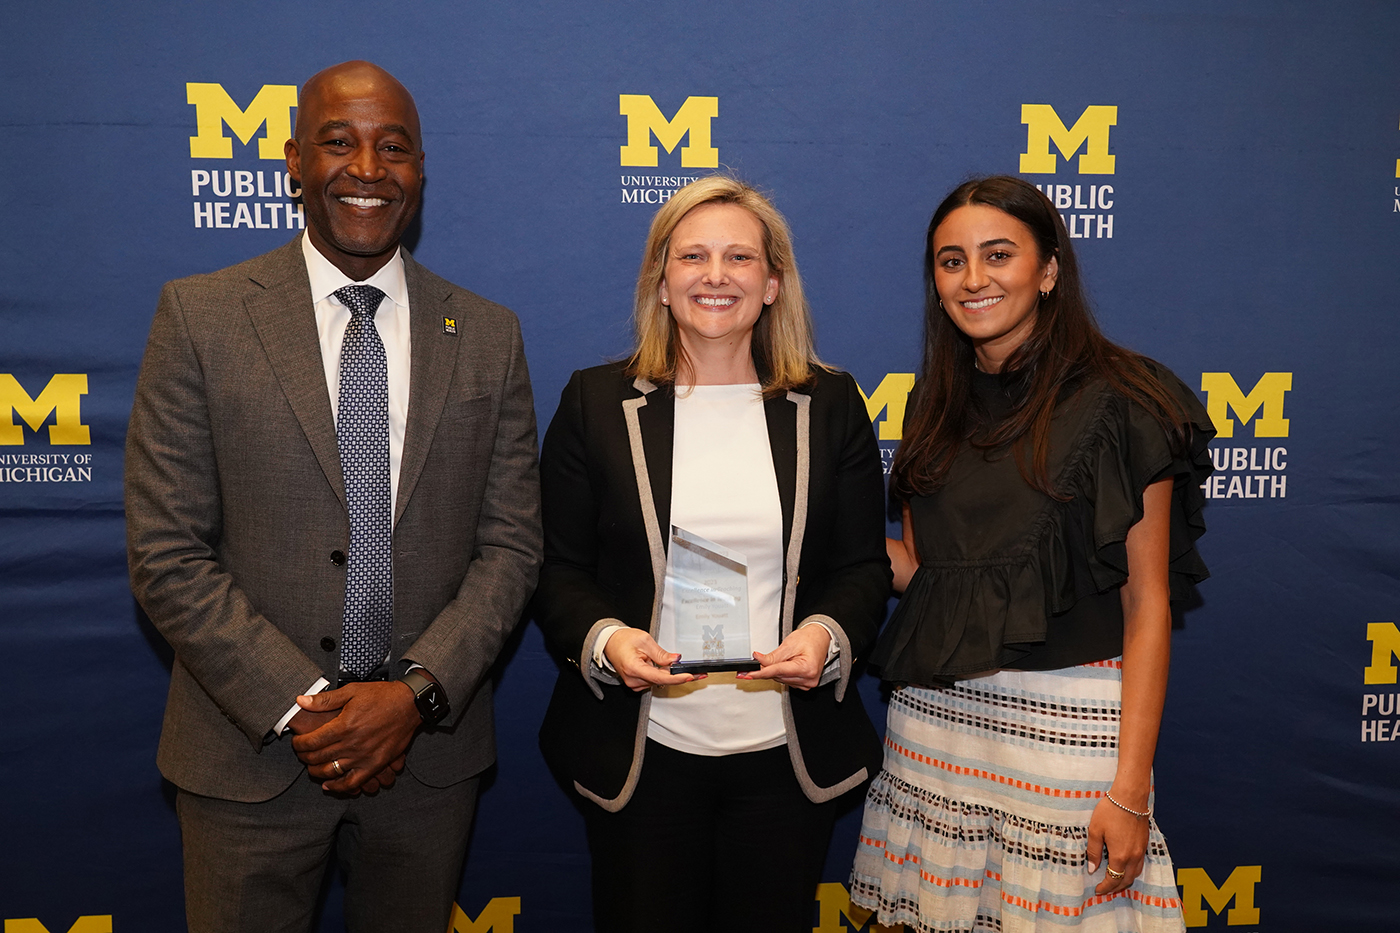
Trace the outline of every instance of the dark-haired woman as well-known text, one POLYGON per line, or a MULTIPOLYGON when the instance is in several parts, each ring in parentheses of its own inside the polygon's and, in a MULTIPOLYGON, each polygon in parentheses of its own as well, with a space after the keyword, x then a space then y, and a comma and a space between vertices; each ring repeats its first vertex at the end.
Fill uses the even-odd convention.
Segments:
POLYGON ((1166 689, 1172 600, 1208 574, 1193 544, 1202 531, 1200 485, 1211 469, 1205 446, 1215 431, 1196 397, 1166 368, 1108 341, 1097 329, 1084 299, 1069 237, 1052 204, 1033 185, 1009 176, 971 180, 953 191, 936 210, 927 234, 924 368, 892 470, 892 495, 903 504, 903 540, 888 542, 901 600, 870 660, 896 688, 889 709, 884 768, 869 790, 851 897, 885 923, 925 930, 994 930, 1181 931, 1182 919, 1167 847, 1153 820, 1152 764, 1166 689))

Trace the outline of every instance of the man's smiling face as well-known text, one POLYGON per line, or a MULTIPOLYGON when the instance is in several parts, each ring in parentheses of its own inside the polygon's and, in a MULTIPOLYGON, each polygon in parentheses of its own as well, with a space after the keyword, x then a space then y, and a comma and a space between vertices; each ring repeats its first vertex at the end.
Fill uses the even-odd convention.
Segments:
POLYGON ((368 278, 388 261, 420 206, 423 175, 423 157, 419 119, 412 97, 390 74, 368 63, 352 62, 325 70, 306 82, 299 104, 295 137, 286 144, 288 171, 302 185, 308 233, 314 247, 349 277, 358 282, 368 278))

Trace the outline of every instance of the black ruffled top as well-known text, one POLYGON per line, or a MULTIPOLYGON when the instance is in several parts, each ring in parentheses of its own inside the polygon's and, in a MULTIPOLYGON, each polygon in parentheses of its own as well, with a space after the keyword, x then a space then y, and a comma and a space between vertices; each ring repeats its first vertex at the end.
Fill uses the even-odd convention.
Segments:
MULTIPOLYGON (((1127 580, 1126 535, 1143 514, 1142 495, 1148 484, 1173 476, 1169 571, 1172 601, 1184 599, 1209 573, 1194 544, 1204 530, 1202 485, 1213 469, 1206 445, 1216 432, 1198 398, 1166 368, 1153 364, 1157 376, 1186 412, 1191 428, 1186 451, 1174 452, 1170 439, 1152 415, 1101 380, 1087 382, 1058 405, 1051 427, 1048 470, 1062 502, 1027 485, 1010 449, 987 451, 967 445, 954 461, 946 484, 929 496, 915 497, 909 504, 921 562, 870 658, 886 681, 933 686, 947 684, 958 677, 1003 668, 1048 671, 1121 655, 1123 622, 1118 588, 1127 580)), ((976 374, 974 397, 992 420, 1004 416, 1010 408, 1013 374, 976 374)))

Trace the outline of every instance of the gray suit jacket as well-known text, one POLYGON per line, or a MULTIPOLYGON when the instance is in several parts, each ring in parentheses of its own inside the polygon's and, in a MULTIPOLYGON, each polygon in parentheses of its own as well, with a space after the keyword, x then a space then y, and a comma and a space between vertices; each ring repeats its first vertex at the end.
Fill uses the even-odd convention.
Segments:
MULTIPOLYGON (((302 691, 338 667, 346 571, 330 555, 348 548, 349 527, 335 433, 303 255, 297 241, 231 268, 168 283, 162 292, 138 382, 125 455, 128 555, 134 594, 176 653, 157 762, 163 774, 181 788, 203 795, 250 802, 271 799, 303 773, 286 736, 265 746, 264 737, 302 691)), ((404 252, 411 330, 410 398, 395 514, 393 659, 409 658, 427 667, 445 687, 453 708, 448 719, 413 740, 408 770, 428 785, 447 786, 483 770, 495 759, 489 670, 535 585, 541 550, 534 408, 518 322, 511 312, 433 275, 404 252)))

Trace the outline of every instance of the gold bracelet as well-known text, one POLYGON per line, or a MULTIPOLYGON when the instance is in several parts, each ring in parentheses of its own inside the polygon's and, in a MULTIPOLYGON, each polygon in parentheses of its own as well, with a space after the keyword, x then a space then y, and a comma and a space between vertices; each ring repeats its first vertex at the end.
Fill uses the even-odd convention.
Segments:
POLYGON ((1151 816, 1151 810, 1145 811, 1137 811, 1124 805, 1116 800, 1106 791, 1104 795, 1108 801, 1120 809, 1133 815, 1141 819, 1147 818, 1151 816))

